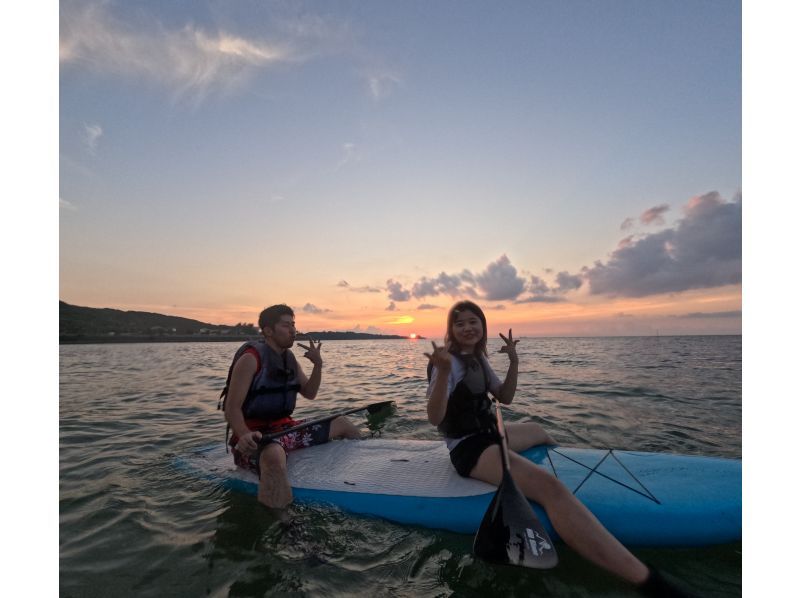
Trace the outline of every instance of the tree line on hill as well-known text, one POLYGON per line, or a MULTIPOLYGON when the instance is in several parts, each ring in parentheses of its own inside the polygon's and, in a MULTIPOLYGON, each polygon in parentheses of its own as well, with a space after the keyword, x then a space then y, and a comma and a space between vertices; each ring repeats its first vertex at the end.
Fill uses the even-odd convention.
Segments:
POLYGON ((222 334, 243 335, 258 335, 259 331, 253 324, 239 323, 234 326, 217 325, 181 317, 148 312, 128 311, 106 308, 95 308, 75 306, 59 300, 59 326, 60 336, 97 335, 144 335, 148 336, 162 334, 185 335, 222 334))
MULTIPOLYGON (((108 308, 92 308, 71 305, 63 301, 59 301, 59 335, 61 343, 78 342, 96 342, 146 340, 150 341, 167 340, 239 340, 260 337, 260 331, 253 323, 238 323, 234 325, 217 325, 187 318, 140 311, 126 311, 108 308)), ((323 331, 317 332, 298 333, 298 339, 311 338, 318 340, 342 340, 407 338, 403 336, 348 332, 323 331)))

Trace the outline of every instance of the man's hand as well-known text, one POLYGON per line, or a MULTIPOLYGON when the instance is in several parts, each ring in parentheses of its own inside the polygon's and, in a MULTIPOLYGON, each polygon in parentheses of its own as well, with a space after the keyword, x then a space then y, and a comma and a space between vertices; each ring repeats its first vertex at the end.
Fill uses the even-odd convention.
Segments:
POLYGON ((308 346, 298 343, 298 346, 306 350, 304 357, 308 359, 316 366, 322 366, 322 360, 320 351, 321 347, 321 341, 316 344, 314 340, 309 340, 309 344, 308 346))
POLYGON ((240 437, 235 447, 239 451, 244 454, 249 455, 255 452, 258 448, 258 442, 262 436, 261 432, 257 431, 250 431, 240 437))

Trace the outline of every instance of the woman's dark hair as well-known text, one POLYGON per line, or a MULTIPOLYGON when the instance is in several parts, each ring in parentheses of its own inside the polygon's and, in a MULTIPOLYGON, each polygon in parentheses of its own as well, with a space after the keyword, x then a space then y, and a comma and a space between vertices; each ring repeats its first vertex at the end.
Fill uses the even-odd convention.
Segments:
POLYGON ((471 311, 480 319, 483 329, 483 333, 482 337, 475 347, 475 354, 481 354, 488 355, 487 346, 487 327, 486 318, 480 307, 472 301, 466 300, 459 302, 452 306, 448 314, 447 323, 447 330, 445 335, 444 342, 446 349, 451 352, 460 351, 460 348, 454 337, 453 328, 456 317, 462 312, 467 311, 471 311))
POLYGON ((259 316, 259 328, 262 329, 268 327, 273 330, 275 326, 282 316, 288 315, 294 318, 294 312, 288 305, 282 304, 278 304, 269 307, 263 310, 259 316))

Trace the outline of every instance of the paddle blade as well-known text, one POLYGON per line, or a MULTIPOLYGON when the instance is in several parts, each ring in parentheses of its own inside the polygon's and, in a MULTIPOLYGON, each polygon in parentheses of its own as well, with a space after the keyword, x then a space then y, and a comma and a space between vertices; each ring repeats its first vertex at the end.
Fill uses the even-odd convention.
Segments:
POLYGON ((388 419, 395 413, 396 409, 393 401, 386 401, 367 406, 366 421, 369 430, 372 436, 380 435, 388 419))
POLYGON ((505 471, 502 482, 494 496, 477 532, 473 547, 474 554, 480 558, 493 563, 521 566, 539 569, 554 568, 559 561, 552 541, 527 500, 517 487, 508 471, 505 471))
POLYGON ((394 401, 385 401, 368 405, 366 408, 369 414, 373 414, 378 413, 385 409, 393 406, 394 401))

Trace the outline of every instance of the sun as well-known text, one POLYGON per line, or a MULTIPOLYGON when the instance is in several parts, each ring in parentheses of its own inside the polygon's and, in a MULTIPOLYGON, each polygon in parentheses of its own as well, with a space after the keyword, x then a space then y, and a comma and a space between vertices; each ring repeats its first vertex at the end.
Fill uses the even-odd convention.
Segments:
POLYGON ((417 339, 418 337, 419 336, 415 333, 411 333, 410 335, 409 333, 409 338, 412 339, 417 339))

